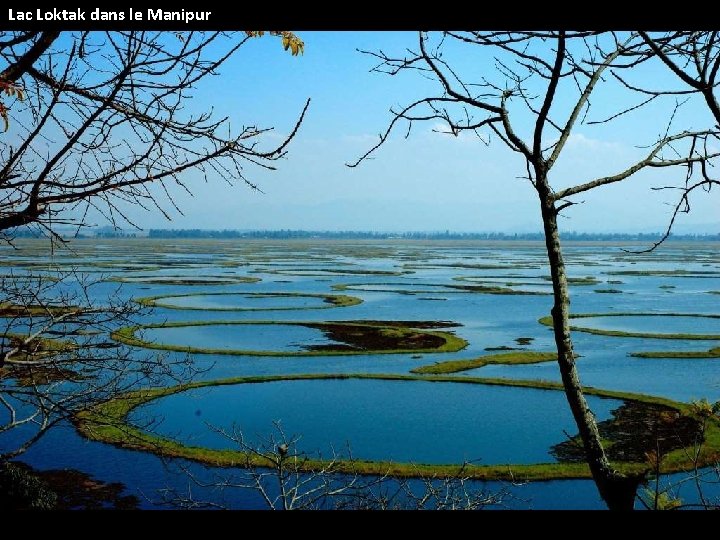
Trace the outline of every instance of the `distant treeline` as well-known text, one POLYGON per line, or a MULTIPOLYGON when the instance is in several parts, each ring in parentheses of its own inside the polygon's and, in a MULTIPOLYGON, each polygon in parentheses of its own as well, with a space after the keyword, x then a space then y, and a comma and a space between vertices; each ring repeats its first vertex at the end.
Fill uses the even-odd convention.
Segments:
MULTIPOLYGON (((109 239, 118 238, 134 238, 140 235, 134 232, 106 230, 99 230, 82 232, 72 231, 64 231, 60 230, 55 232, 64 238, 78 238, 82 239, 91 238, 105 238, 109 239)), ((8 236, 12 238, 31 238, 38 239, 47 237, 47 233, 43 230, 33 229, 26 227, 10 230, 8 236)))
MULTIPOLYGON (((365 239, 455 240, 523 241, 544 241, 543 233, 503 233, 487 232, 483 233, 433 232, 405 232, 401 233, 362 231, 316 231, 294 230, 260 230, 252 231, 230 230, 180 229, 149 229, 147 236, 153 239, 354 239, 361 240, 365 239)), ((589 233, 567 232, 562 234, 563 240, 574 241, 628 241, 651 242, 657 241, 662 235, 661 233, 589 233)), ((143 237, 144 234, 133 231, 112 230, 110 227, 93 230, 86 229, 80 233, 68 231, 62 236, 80 238, 102 238, 106 239, 143 237)), ((720 234, 672 234, 668 241, 720 241, 720 234)), ((14 238, 41 238, 45 236, 43 231, 23 227, 12 231, 10 236, 14 238)))
MULTIPOLYGON (((205 238, 222 239, 312 239, 316 238, 329 239, 375 239, 466 240, 512 241, 517 240, 540 241, 545 239, 543 233, 460 233, 448 231, 442 232, 412 232, 396 233, 365 231, 333 231, 271 230, 255 231, 184 229, 174 230, 164 229, 150 229, 148 238, 159 239, 201 239, 205 238)), ((571 241, 634 241, 651 242, 661 238, 661 233, 585 233, 569 232, 563 234, 563 239, 571 241)), ((668 240, 699 241, 720 241, 720 234, 710 235, 684 234, 682 235, 672 235, 668 240)))

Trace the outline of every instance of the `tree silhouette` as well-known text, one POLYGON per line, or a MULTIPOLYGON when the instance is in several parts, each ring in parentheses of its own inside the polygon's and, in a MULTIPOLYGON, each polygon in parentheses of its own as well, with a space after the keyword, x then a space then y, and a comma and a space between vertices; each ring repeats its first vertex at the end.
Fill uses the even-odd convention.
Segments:
POLYGON ((380 52, 367 52, 380 62, 374 70, 394 76, 408 71, 434 81, 437 91, 391 111, 392 118, 376 144, 350 166, 355 167, 378 151, 396 130, 405 127, 407 137, 417 122, 442 122, 450 135, 476 134, 482 143, 489 144, 494 137, 516 154, 526 170, 525 179, 531 183, 537 194, 553 288, 554 303, 551 311, 560 372, 567 399, 582 439, 588 464, 601 496, 610 509, 633 509, 636 488, 642 477, 619 474, 607 458, 594 416, 583 394, 569 322, 570 298, 557 217, 566 209, 578 203, 577 196, 608 185, 630 179, 642 171, 683 169, 688 178, 694 177, 697 168, 703 168, 719 154, 708 149, 708 142, 715 137, 714 128, 671 132, 675 109, 668 111, 662 135, 648 145, 644 157, 610 175, 585 180, 565 188, 553 188, 553 169, 580 125, 608 124, 645 106, 649 100, 624 106, 599 91, 610 85, 611 74, 629 70, 620 60, 647 48, 642 35, 637 33, 547 31, 543 32, 444 32, 434 35, 420 31, 416 48, 398 57, 380 52), (617 110, 595 121, 588 117, 590 105, 604 99, 606 105, 617 110), (472 65, 475 71, 469 74, 467 65, 472 65))
MULTIPOLYGON (((0 109, 10 127, 0 152, 0 232, 32 223, 50 232, 59 222, 82 223, 82 217, 65 221, 69 211, 83 217, 90 207, 100 212, 113 224, 127 219, 120 203, 137 205, 166 214, 164 204, 174 204, 168 188, 173 183, 188 191, 187 173, 193 171, 196 178, 219 178, 231 184, 239 182, 256 187, 248 176, 247 167, 273 168, 273 163, 282 157, 304 118, 309 99, 289 133, 280 143, 264 149, 261 138, 270 129, 249 125, 233 132, 226 117, 217 117, 210 106, 196 112, 189 104, 197 84, 215 74, 222 64, 260 33, 249 32, 232 35, 200 32, 178 33, 144 32, 70 33, 47 31, 0 34, 0 61, 7 65, 0 73, 1 89, 11 96, 0 109)), ((302 42, 293 34, 281 32, 284 45, 295 54, 302 52, 302 42)))
MULTIPOLYGON (((266 148, 262 136, 272 129, 248 125, 236 130, 208 104, 191 103, 197 84, 217 74, 223 64, 263 32, 251 31, 231 34, 216 32, 63 32, 49 31, 0 32, 0 112, 7 130, 0 134, 0 233, 11 243, 16 227, 33 226, 61 243, 55 227, 61 224, 84 226, 89 209, 96 209, 114 225, 130 221, 124 214, 123 205, 136 205, 165 214, 164 206, 174 204, 169 188, 173 184, 192 190, 191 177, 256 187, 249 174, 253 167, 273 169, 298 131, 309 105, 309 99, 281 141, 266 148)), ((169 361, 164 355, 142 355, 107 341, 108 333, 137 319, 140 309, 114 292, 98 299, 97 284, 70 266, 58 268, 50 258, 41 272, 17 272, 2 278, 0 289, 0 463, 20 455, 57 424, 69 419, 78 411, 133 388, 187 379, 193 372, 190 360, 169 361)), ((294 56, 303 52, 303 42, 291 32, 272 32, 294 56)))

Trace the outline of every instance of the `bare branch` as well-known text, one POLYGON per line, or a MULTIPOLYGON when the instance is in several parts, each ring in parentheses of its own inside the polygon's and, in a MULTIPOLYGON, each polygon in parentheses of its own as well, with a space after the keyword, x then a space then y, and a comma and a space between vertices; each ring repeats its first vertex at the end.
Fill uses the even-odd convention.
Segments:
POLYGON ((619 182, 628 178, 646 168, 657 168, 674 167, 682 165, 690 165, 696 163, 701 163, 720 156, 720 152, 707 155, 694 154, 688 157, 676 159, 656 159, 661 151, 674 141, 686 139, 696 139, 700 137, 705 137, 710 133, 704 132, 702 133, 683 133, 666 137, 656 144, 647 157, 615 175, 600 178, 556 192, 553 197, 556 201, 606 185, 619 182))

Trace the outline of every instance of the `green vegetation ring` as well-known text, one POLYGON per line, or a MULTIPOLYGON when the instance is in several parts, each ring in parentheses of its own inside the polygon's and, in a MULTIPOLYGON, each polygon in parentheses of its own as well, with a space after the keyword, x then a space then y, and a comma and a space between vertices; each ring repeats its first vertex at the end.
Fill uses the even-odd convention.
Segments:
POLYGON ((251 271, 253 273, 272 274, 285 276, 308 277, 330 277, 338 275, 341 276, 400 276, 415 273, 412 271, 403 270, 401 271, 342 268, 273 268, 271 269, 259 267, 251 271))
POLYGON ((421 283, 382 282, 380 283, 367 283, 337 284, 332 286, 333 289, 339 291, 359 291, 381 293, 393 293, 410 295, 427 294, 448 294, 471 293, 495 295, 520 295, 543 296, 551 295, 551 292, 535 291, 525 291, 504 287, 491 283, 484 285, 478 284, 468 285, 421 283), (417 289, 413 289, 412 286, 431 287, 437 287, 439 290, 417 289), (403 288, 373 289, 372 286, 407 287, 409 288, 403 288))
POLYGON ((637 352, 629 354, 632 357, 650 359, 720 359, 720 347, 715 347, 705 351, 653 351, 637 352))
POLYGON ((181 275, 166 275, 154 276, 149 275, 145 276, 124 276, 112 277, 106 281, 135 284, 168 285, 202 286, 229 285, 260 282, 261 278, 246 276, 203 276, 181 275))
POLYGON ((518 365, 535 364, 549 362, 557 360, 557 353, 553 352, 517 351, 501 353, 480 356, 474 359, 464 360, 453 360, 426 365, 412 369, 410 373, 440 375, 454 373, 480 368, 490 364, 501 365, 518 365))
POLYGON ((347 307, 361 304, 362 300, 356 297, 345 295, 284 292, 232 292, 210 293, 202 292, 200 293, 172 294, 138 298, 134 301, 147 307, 161 307, 169 309, 186 310, 213 311, 235 312, 244 311, 281 311, 327 309, 337 307, 347 307), (318 298, 324 300, 324 305, 305 307, 214 307, 210 308, 186 307, 164 302, 163 300, 169 298, 185 298, 198 296, 240 296, 256 298, 272 298, 281 297, 318 298))
MULTIPOLYGON (((149 433, 128 423, 128 415, 136 408, 163 397, 194 389, 222 385, 255 384, 280 381, 317 380, 372 380, 445 382, 532 388, 557 391, 562 390, 561 384, 543 381, 458 377, 394 375, 380 374, 303 374, 247 377, 192 383, 171 387, 147 389, 127 393, 76 414, 74 422, 80 434, 91 440, 112 444, 120 447, 151 452, 165 457, 185 459, 220 467, 262 467, 271 465, 260 456, 237 450, 220 450, 186 445, 170 439, 149 433)), ((309 472, 321 469, 339 473, 385 475, 396 477, 460 477, 490 480, 539 480, 591 478, 587 464, 574 462, 492 465, 420 464, 385 461, 340 460, 332 463, 315 459, 309 459, 299 462, 300 470, 309 472)), ((652 396, 603 390, 587 387, 584 393, 601 397, 667 407, 674 410, 677 416, 694 414, 692 406, 652 396)), ((720 426, 717 419, 711 417, 707 423, 706 439, 698 458, 699 466, 714 463, 720 456, 720 426)), ((683 447, 666 454, 662 462, 662 473, 668 473, 692 470, 694 465, 690 458, 694 454, 683 447)), ((614 466, 623 473, 647 473, 651 467, 649 463, 629 462, 614 462, 614 466)))
MULTIPOLYGON (((605 330, 601 329, 584 327, 571 324, 570 329, 574 331, 598 335, 618 337, 630 337, 634 338, 657 339, 698 340, 720 340, 720 334, 703 334, 669 333, 634 332, 615 330, 605 330)), ((606 317, 686 317, 720 319, 720 315, 714 314, 654 313, 605 313, 583 314, 570 314, 570 320, 587 318, 606 317)), ((552 327, 553 321, 551 316, 545 316, 538 320, 541 324, 552 327)))
POLYGON ((687 278, 715 278, 720 277, 720 271, 689 270, 679 269, 673 270, 625 270, 609 271, 605 272, 606 275, 621 276, 645 276, 687 278))
MULTIPOLYGON (((139 265, 115 264, 104 261, 87 262, 65 261, 55 263, 14 261, 6 263, 15 268, 22 268, 31 271, 53 272, 73 274, 105 274, 125 272, 146 272, 164 270, 164 266, 137 264, 139 265)), ((174 268, 191 268, 188 266, 174 266, 174 268)))
POLYGON ((82 310, 79 306, 46 305, 20 305, 9 302, 0 302, 0 318, 29 318, 33 317, 40 318, 44 318, 57 317, 65 315, 76 314, 79 316, 83 314, 82 310))
POLYGON ((444 331, 431 331, 426 328, 445 328, 459 325, 454 323, 427 321, 331 321, 324 322, 310 321, 276 321, 251 320, 247 321, 215 321, 173 322, 124 327, 112 333, 110 338, 127 345, 151 349, 173 351, 196 354, 210 354, 240 356, 299 357, 347 355, 429 353, 457 352, 467 347, 468 342, 452 333, 444 331), (203 326, 233 326, 236 325, 274 325, 301 326, 320 330, 337 343, 310 347, 303 351, 244 350, 204 348, 154 342, 145 340, 137 336, 137 332, 147 329, 196 327, 203 326))

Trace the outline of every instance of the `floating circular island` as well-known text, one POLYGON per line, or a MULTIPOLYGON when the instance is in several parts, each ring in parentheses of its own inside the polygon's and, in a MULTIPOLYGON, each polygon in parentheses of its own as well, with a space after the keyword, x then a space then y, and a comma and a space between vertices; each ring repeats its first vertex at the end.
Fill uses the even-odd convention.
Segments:
MULTIPOLYGON (((720 340, 720 315, 714 314, 697 314, 648 312, 646 313, 608 313, 586 314, 570 314, 571 330, 581 332, 606 336, 655 339, 696 340, 720 340), (659 332, 651 326, 661 325, 664 321, 672 325, 670 329, 675 331, 659 332), (624 317, 637 324, 636 328, 623 329, 621 324, 624 317), (600 327, 588 326, 588 322, 600 323, 600 327), (649 320, 642 322, 642 317, 649 320), (575 325, 578 320, 584 321, 575 325), (609 320, 616 324, 608 324, 609 320)), ((541 324, 552 327, 553 323, 551 315, 538 319, 541 324)))
POLYGON ((361 298, 345 295, 285 292, 232 292, 210 293, 169 294, 134 299, 139 303, 148 307, 159 307, 182 310, 223 311, 277 311, 319 309, 354 306, 362 303, 361 298), (260 305, 246 305, 256 303, 260 305), (241 303, 235 301, 236 297, 241 303))
POLYGON ((256 268, 252 273, 272 274, 289 276, 308 277, 356 276, 401 276, 405 274, 410 274, 415 272, 404 270, 389 270, 367 269, 343 268, 291 268, 256 268))
POLYGON ((261 278, 246 276, 208 276, 186 275, 144 275, 142 276, 127 276, 115 277, 108 279, 108 281, 124 283, 139 284, 164 285, 201 286, 214 285, 227 285, 257 283, 261 281, 261 278))
POLYGON ((400 282, 383 282, 379 283, 367 283, 335 284, 332 288, 338 291, 356 291, 413 295, 433 293, 445 294, 456 293, 472 293, 494 295, 537 295, 541 296, 552 295, 545 288, 528 290, 504 287, 494 283, 478 284, 443 284, 400 282))
POLYGON ((468 342, 452 333, 434 329, 456 327, 456 323, 440 321, 273 321, 250 320, 246 321, 213 321, 173 322, 126 327, 120 329, 111 335, 112 339, 128 345, 146 348, 198 354, 207 354, 286 357, 418 353, 456 352, 465 348, 468 342), (273 350, 262 349, 268 341, 281 348, 273 350), (278 345, 278 340, 282 337, 287 343, 278 345), (204 341, 208 343, 207 347, 195 345, 204 341), (217 348, 218 343, 226 344, 225 348, 217 348), (169 337, 175 342, 165 342, 169 337))
MULTIPOLYGON (((74 424, 85 437, 123 447, 153 452, 162 456, 189 459, 215 466, 260 467, 269 465, 261 455, 237 449, 229 449, 217 440, 200 440, 210 446, 195 446, 199 439, 176 440, 167 433, 151 433, 136 426, 131 420, 137 408, 155 403, 164 411, 162 399, 173 398, 165 407, 193 408, 195 416, 209 415, 215 422, 219 410, 209 394, 209 402, 192 401, 195 390, 228 387, 230 399, 254 399, 271 400, 266 404, 272 414, 279 406, 286 411, 288 406, 276 403, 308 388, 291 389, 292 384, 311 384, 350 383, 355 386, 379 381, 381 388, 358 389, 372 394, 378 391, 387 397, 372 405, 373 411, 402 416, 404 408, 394 403, 393 397, 403 399, 419 391, 427 401, 426 415, 413 422, 422 431, 424 418, 442 413, 446 407, 433 411, 431 404, 447 401, 448 413, 454 417, 452 396, 459 391, 465 401, 459 424, 448 428, 451 436, 460 436, 478 425, 498 431, 504 426, 482 418, 485 413, 481 403, 476 407, 471 405, 483 397, 469 392, 471 385, 508 388, 518 392, 528 392, 526 398, 533 403, 539 390, 559 391, 563 387, 557 383, 496 379, 380 375, 312 374, 242 377, 130 392, 78 414, 74 424), (234 395, 233 388, 240 389, 242 385, 261 385, 274 384, 275 388, 252 389, 244 396, 234 395), (434 386, 426 388, 415 388, 418 384, 434 386), (463 392, 454 385, 467 385, 463 392), (477 415, 472 422, 468 416, 477 415)), ((589 468, 577 451, 578 440, 560 442, 547 448, 555 439, 545 435, 542 448, 534 448, 526 454, 516 452, 508 459, 489 446, 475 433, 472 438, 495 463, 486 465, 466 462, 477 456, 463 456, 452 464, 446 462, 452 449, 442 449, 432 456, 423 448, 409 449, 385 440, 377 441, 372 428, 362 432, 370 437, 369 459, 335 459, 328 461, 312 457, 314 451, 298 462, 300 471, 310 471, 325 468, 341 473, 390 475, 399 477, 460 476, 469 478, 539 480, 590 477, 589 468), (376 452, 380 449, 389 451, 395 458, 387 458, 376 452)), ((695 443, 700 423, 691 406, 660 398, 587 388, 586 392, 604 412, 600 428, 605 438, 613 443, 609 450, 614 466, 626 473, 646 472, 650 466, 644 456, 661 440, 663 446, 663 472, 676 472, 692 466, 690 448, 695 443), (637 427, 651 425, 654 433, 677 434, 657 439, 637 427), (604 405, 597 398, 610 399, 604 405)), ((367 409, 354 407, 356 401, 366 402, 369 398, 352 399, 359 394, 340 387, 333 392, 334 398, 322 404, 326 392, 313 388, 313 399, 322 407, 363 416, 367 409)), ((698 459, 701 464, 710 463, 718 457, 720 449, 718 421, 711 419, 707 426, 706 440, 698 459)), ((523 437, 524 431, 515 429, 515 418, 503 436, 513 445, 512 438, 523 437)), ((422 446, 423 433, 413 433, 402 440, 422 446)), ((516 399, 490 389, 485 399, 516 399)), ((541 414, 542 422, 553 422, 559 419, 552 415, 541 414)), ((563 422, 558 421, 558 438, 562 440, 563 422)), ((232 409, 249 411, 247 406, 232 409)), ((526 421, 535 422, 533 414, 526 421)), ((324 430, 315 430, 324 437, 324 430)), ((302 422, 303 416, 294 415, 302 422)))

